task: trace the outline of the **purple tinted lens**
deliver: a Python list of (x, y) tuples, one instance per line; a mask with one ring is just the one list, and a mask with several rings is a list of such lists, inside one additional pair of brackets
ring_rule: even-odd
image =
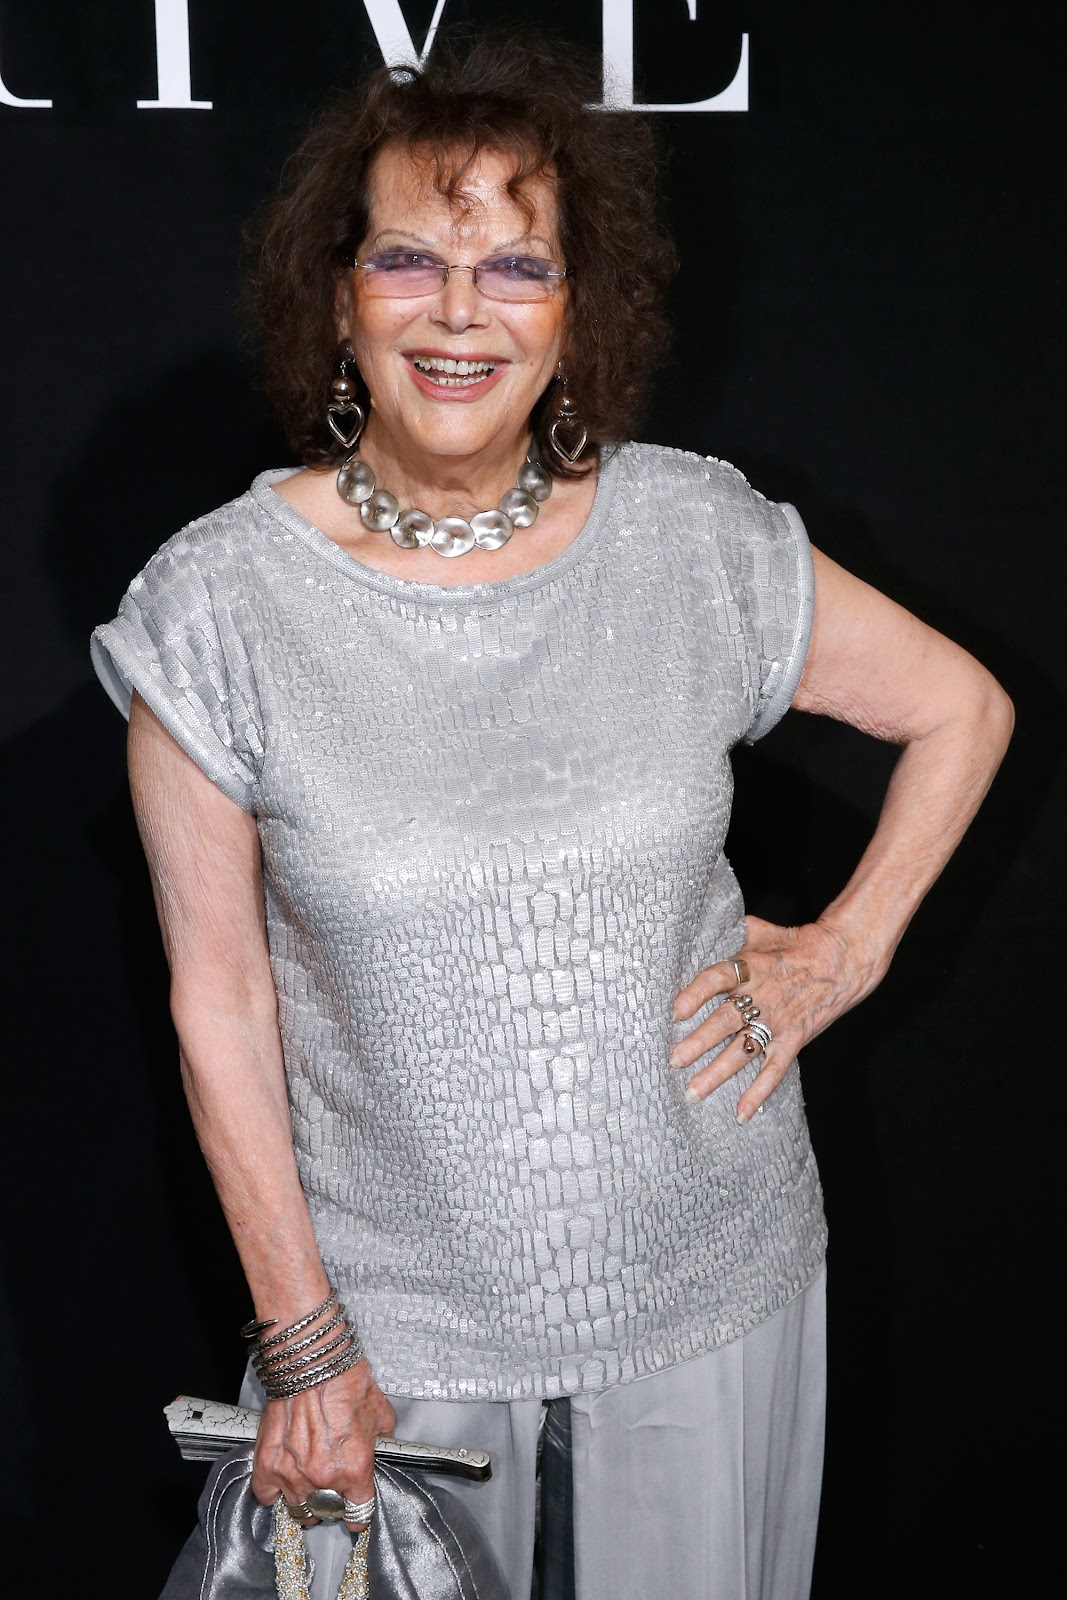
[(432, 293), (439, 289), (444, 280), (444, 265), (433, 258), (414, 252), (385, 252), (369, 257), (363, 263), (365, 283), (369, 291), (378, 295), (405, 297)]
[(490, 259), (478, 265), (478, 282), (486, 294), (505, 299), (520, 300), (544, 298), (551, 294), (559, 276), (559, 270), (551, 260), (533, 257), (504, 257)]

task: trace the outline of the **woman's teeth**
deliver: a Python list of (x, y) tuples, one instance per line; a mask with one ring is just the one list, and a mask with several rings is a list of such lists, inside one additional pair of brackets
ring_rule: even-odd
[(414, 356), (412, 360), (415, 367), (424, 377), (441, 386), (469, 386), (483, 380), (496, 370), (496, 363), (424, 356)]

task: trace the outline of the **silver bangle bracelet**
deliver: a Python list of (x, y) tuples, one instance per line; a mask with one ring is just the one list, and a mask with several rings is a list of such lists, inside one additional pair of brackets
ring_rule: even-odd
[(343, 1311), (339, 1308), (331, 1319), (310, 1335), (294, 1344), (276, 1350), (269, 1354), (261, 1353), (253, 1354), (252, 1360), (257, 1372), (276, 1363), (285, 1361), (296, 1354), (309, 1348), (320, 1341), (328, 1334), (343, 1324), (347, 1327), (347, 1319)]
[(308, 1352), (292, 1361), (276, 1367), (271, 1371), (253, 1361), (253, 1366), (261, 1380), (268, 1376), (273, 1380), (285, 1381), (311, 1366), (320, 1364), (332, 1352), (339, 1352), (342, 1347), (347, 1349), (354, 1335), (346, 1323), (344, 1331), (322, 1348)]
[(350, 1347), (339, 1356), (319, 1367), (313, 1368), (287, 1381), (269, 1379), (264, 1381), (264, 1391), (268, 1399), (288, 1398), (319, 1385), (344, 1372), (363, 1358), (364, 1352), (361, 1344), (353, 1333)]
[[(364, 1350), (339, 1301), (338, 1291), (332, 1287), (329, 1296), (315, 1309), (284, 1329), (265, 1337), (267, 1330), (276, 1326), (276, 1319), (249, 1322), (240, 1332), (251, 1346), (251, 1364), (262, 1384), (267, 1399), (290, 1398), (341, 1374), (363, 1358)], [(326, 1322), (301, 1340), (294, 1337), (329, 1312), (333, 1311)]]
[(322, 1303), (298, 1321), (268, 1338), (261, 1337), (267, 1329), (276, 1325), (277, 1319), (269, 1319), (247, 1323), (241, 1330), (241, 1335), (247, 1340), (255, 1342), (260, 1353), (281, 1343), (310, 1325), (338, 1301), (338, 1291), (331, 1287), (330, 1293)]

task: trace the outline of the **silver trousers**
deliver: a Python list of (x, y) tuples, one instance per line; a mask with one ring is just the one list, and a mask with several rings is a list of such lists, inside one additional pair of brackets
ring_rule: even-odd
[[(640, 1600), (807, 1600), (810, 1591), (822, 1473), (825, 1402), (825, 1268), (799, 1297), (745, 1337), (710, 1354), (628, 1384), (559, 1401), (442, 1401), (389, 1396), (397, 1414), (396, 1436), (449, 1445), (482, 1447), (491, 1453), (494, 1475), (484, 1485), (454, 1478), (437, 1480), (463, 1499), (497, 1552), (514, 1600)], [(323, 1524), (307, 1531), (306, 1544), (316, 1566), (310, 1600), (334, 1600), (352, 1541), (344, 1528)], [(553, 1491), (540, 1496), (539, 1459)], [(541, 1586), (534, 1578), (535, 1542), (540, 1545)]]

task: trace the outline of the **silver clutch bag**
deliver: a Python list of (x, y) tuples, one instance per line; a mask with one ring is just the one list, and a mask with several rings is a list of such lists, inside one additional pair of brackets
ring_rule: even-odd
[[(476, 1449), (450, 1450), (410, 1441), (381, 1439), (375, 1447), (376, 1514), (360, 1545), (360, 1575), (349, 1592), (380, 1600), (509, 1600), (506, 1584), (494, 1552), (461, 1501), (441, 1485), (426, 1481), (424, 1473), (451, 1473), (482, 1480), (491, 1474), (488, 1453)], [(168, 1424), (184, 1458), (213, 1462), (198, 1505), (198, 1522), (176, 1560), (159, 1600), (278, 1600), (281, 1565), (274, 1511), (256, 1501), (251, 1491), (252, 1456), (259, 1412), (183, 1396), (165, 1408)]]

